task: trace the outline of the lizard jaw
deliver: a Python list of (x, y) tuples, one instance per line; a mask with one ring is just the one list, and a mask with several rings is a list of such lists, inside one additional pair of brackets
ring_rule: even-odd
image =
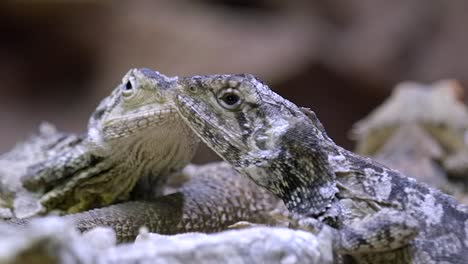
[(238, 139), (242, 136), (235, 132), (224, 129), (224, 127), (218, 124), (215, 117), (200, 119), (201, 113), (210, 114), (211, 112), (206, 109), (200, 109), (196, 106), (202, 106), (192, 101), (192, 98), (191, 98), (178, 94), (175, 97), (176, 110), (181, 118), (183, 120), (187, 123), (193, 132), (198, 135), (201, 140), (223, 159), (227, 161), (237, 168), (242, 167), (241, 165), (240, 156), (244, 155), (248, 155), (249, 149), (244, 143)]
[(170, 107), (171, 108), (167, 108), (154, 110), (145, 111), (123, 116), (109, 121), (103, 124), (102, 130), (104, 140), (109, 140), (125, 138), (136, 133), (140, 132), (144, 129), (150, 127), (160, 124), (166, 121), (173, 120), (177, 118), (176, 110)]

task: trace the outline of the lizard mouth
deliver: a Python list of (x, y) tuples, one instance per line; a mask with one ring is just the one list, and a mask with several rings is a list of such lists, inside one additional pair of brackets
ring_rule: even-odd
[(163, 108), (165, 109), (151, 110), (138, 112), (118, 117), (107, 122), (103, 124), (102, 131), (105, 139), (115, 139), (127, 137), (134, 134), (139, 132), (144, 129), (150, 127), (160, 124), (167, 121), (176, 120), (178, 116), (177, 111), (173, 108)]
[[(246, 148), (244, 143), (237, 139), (242, 136), (234, 135), (234, 132), (227, 131), (223, 126), (218, 123), (217, 118), (214, 114), (201, 104), (198, 104), (189, 98), (179, 95), (176, 99), (177, 111), (180, 117), (185, 120), (196, 134), (198, 134), (203, 141), (209, 146), (219, 155), (225, 159), (227, 155), (226, 152), (236, 153), (244, 151)], [(221, 144), (218, 139), (222, 139), (222, 142), (226, 142), (226, 145)], [(203, 119), (202, 116), (206, 116)]]

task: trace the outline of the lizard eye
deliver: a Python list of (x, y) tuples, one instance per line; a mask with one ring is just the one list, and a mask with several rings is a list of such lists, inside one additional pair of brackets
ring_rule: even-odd
[(200, 90), (198, 86), (193, 85), (189, 85), (191, 86), (188, 86), (188, 90), (191, 92), (189, 93), (196, 94), (200, 91), (198, 90)]
[(242, 100), (240, 95), (237, 91), (232, 89), (228, 89), (220, 93), (218, 97), (218, 101), (221, 106), (229, 110), (235, 110), (242, 104), (243, 100)]
[(129, 78), (125, 84), (123, 85), (122, 86), (122, 95), (125, 97), (129, 97), (133, 95), (135, 90), (135, 88), (136, 86), (133, 78)]
[(127, 82), (125, 86), (125, 90), (129, 90), (133, 89), (133, 87), (130, 81), (127, 81)]

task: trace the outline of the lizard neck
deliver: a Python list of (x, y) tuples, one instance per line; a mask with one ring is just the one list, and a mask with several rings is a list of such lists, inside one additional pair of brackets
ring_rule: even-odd
[(246, 160), (244, 164), (250, 164), (242, 169), (242, 172), (250, 177), (258, 184), (269, 190), (277, 196), (282, 199), (285, 204), (291, 212), (303, 215), (312, 216), (317, 216), (326, 212), (332, 205), (336, 198), (335, 196), (338, 191), (336, 184), (334, 169), (336, 165), (331, 163), (336, 162), (339, 149), (331, 139), (317, 134), (317, 130), (310, 126), (299, 123), (291, 127), (280, 137), (274, 149), (270, 150), (268, 155), (253, 155), (257, 158)]

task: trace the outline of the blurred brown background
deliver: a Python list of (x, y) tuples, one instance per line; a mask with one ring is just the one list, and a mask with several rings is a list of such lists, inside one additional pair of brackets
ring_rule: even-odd
[[(102, 1), (96, 0), (56, 1), (6, 1), (0, 3), (0, 152), (6, 151), (18, 141), (35, 131), (40, 121), (45, 120), (55, 123), (61, 131), (84, 132), (88, 118), (100, 100), (114, 88), (130, 67), (148, 67), (169, 75), (181, 75), (246, 72), (256, 74), (283, 96), (302, 106), (310, 107), (317, 113), (332, 137), (341, 145), (352, 148), (346, 134), (353, 123), (362, 117), (385, 98), (396, 83), (405, 80), (428, 82), (444, 78), (456, 78), (466, 86), (468, 79), (468, 15), (468, 1), (404, 0), (387, 1), (383, 0), (291, 0), (240, 0)], [(204, 150), (198, 158), (199, 162), (215, 158)]]

